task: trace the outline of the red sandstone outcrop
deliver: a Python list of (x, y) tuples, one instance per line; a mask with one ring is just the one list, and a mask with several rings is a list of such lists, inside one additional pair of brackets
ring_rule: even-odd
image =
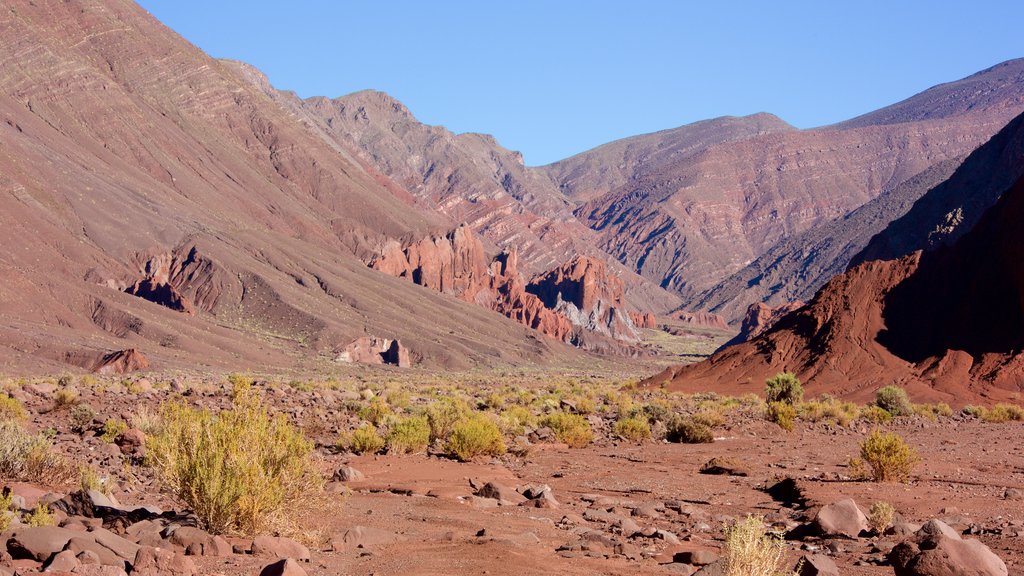
[(762, 334), (767, 331), (786, 315), (804, 306), (805, 302), (796, 301), (773, 307), (763, 303), (754, 303), (749, 306), (741, 324), (740, 332), (725, 345), (729, 346), (748, 341)]
[(368, 336), (364, 336), (347, 345), (338, 355), (335, 360), (339, 362), (350, 363), (358, 363), (376, 365), (392, 365), (402, 368), (412, 366), (409, 351), (397, 340)]
[(610, 273), (605, 262), (586, 256), (577, 256), (565, 264), (532, 279), (525, 290), (539, 297), (547, 308), (560, 312), (568, 318), (575, 326), (622, 341), (639, 341), (639, 336), (625, 304), (623, 282), (616, 276)]
[(657, 318), (652, 312), (630, 311), (629, 314), (634, 326), (638, 328), (649, 329), (653, 329), (657, 328)]
[(782, 370), (796, 371), (811, 394), (823, 392), (857, 400), (869, 400), (877, 388), (891, 383), (905, 387), (914, 401), (943, 401), (957, 405), (978, 401), (1014, 400), (1024, 389), (1024, 270), (1024, 229), (1019, 224), (1024, 217), (1024, 177), (981, 218), (978, 224), (950, 248), (912, 254), (896, 260), (865, 262), (828, 282), (808, 305), (783, 317), (773, 328), (748, 342), (723, 349), (704, 362), (686, 367), (671, 368), (647, 381), (666, 384), (676, 390), (714, 390), (726, 393), (763, 392), (764, 379)]
[(140, 352), (134, 349), (128, 349), (109, 353), (101, 357), (95, 364), (92, 370), (95, 373), (105, 375), (119, 375), (151, 368), (147, 358)]
[(728, 330), (730, 329), (725, 319), (719, 315), (714, 313), (700, 311), (696, 312), (691, 312), (683, 310), (679, 310), (670, 315), (673, 318), (682, 322), (696, 327), (709, 328), (721, 330)]

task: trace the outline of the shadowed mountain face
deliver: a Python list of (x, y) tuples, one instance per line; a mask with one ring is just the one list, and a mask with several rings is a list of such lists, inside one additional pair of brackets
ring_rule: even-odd
[(137, 349), (156, 367), (313, 368), (362, 335), (401, 339), (417, 361), (452, 366), (572, 359), (576, 353), (560, 343), (536, 338), (530, 330), (494, 313), (369, 270), (363, 261), (390, 237), (421, 236), (452, 221), (440, 213), (414, 208), (410, 195), (309, 127), (231, 67), (207, 57), (127, 0), (80, 3), (15, 0), (0, 13), (0, 242), (6, 249), (0, 265), (0, 364), (4, 372), (66, 369), (70, 363), (87, 369), (113, 350)]
[[(1014, 182), (968, 230), (961, 229), (959, 240), (930, 245), (924, 236), (917, 251), (893, 260), (867, 260), (827, 283), (810, 304), (784, 317), (770, 331), (743, 344), (724, 349), (702, 364), (669, 370), (654, 379), (679, 389), (710, 389), (759, 391), (766, 377), (784, 369), (795, 371), (809, 384), (808, 390), (867, 400), (882, 383), (895, 383), (907, 387), (916, 399), (940, 400), (961, 405), (984, 397), (989, 400), (1010, 399), (1024, 389), (1024, 232), (1019, 223), (1024, 216), (1024, 179), (1017, 168)], [(1008, 143), (1020, 142), (1023, 115), (972, 156), (953, 177), (921, 198), (911, 211), (957, 197), (962, 203), (1014, 176), (1005, 166), (984, 178), (976, 168), (1004, 157)], [(979, 180), (966, 179), (965, 174), (978, 174)]]
[[(783, 242), (820, 224), (836, 220), (881, 195), (898, 189), (916, 177), (928, 180), (928, 171), (942, 162), (955, 162), (984, 142), (1024, 108), (1024, 60), (1014, 60), (954, 83), (936, 87), (883, 111), (843, 124), (811, 130), (794, 130), (765, 114), (704, 124), (699, 137), (682, 129), (642, 136), (592, 150), (545, 168), (563, 188), (584, 201), (575, 214), (600, 234), (600, 247), (641, 274), (681, 295), (685, 307), (721, 307), (725, 298), (709, 296), (722, 282)], [(837, 254), (812, 263), (808, 278), (798, 281), (780, 276), (781, 286), (763, 291), (774, 293), (803, 293), (806, 286), (820, 285), (832, 270), (846, 266), (842, 260), (857, 251), (843, 246)], [(740, 318), (748, 301), (723, 311), (733, 320)], [(675, 138), (700, 138), (701, 145), (688, 149), (684, 142), (670, 143)], [(798, 257), (790, 249), (774, 259)], [(669, 150), (661, 154), (635, 151)]]

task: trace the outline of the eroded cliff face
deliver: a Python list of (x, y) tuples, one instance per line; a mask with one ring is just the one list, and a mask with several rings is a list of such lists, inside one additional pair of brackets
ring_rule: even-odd
[(795, 301), (775, 306), (771, 306), (761, 303), (754, 303), (749, 306), (741, 324), (739, 333), (724, 346), (729, 346), (748, 341), (768, 331), (781, 319), (788, 314), (803, 307), (806, 303), (799, 301)]
[(526, 281), (519, 268), (518, 251), (503, 252), (494, 258), (489, 258), (481, 241), (468, 227), (462, 226), (446, 234), (432, 236), (404, 243), (389, 240), (368, 264), (372, 268), (495, 311), (553, 338), (591, 349), (628, 351), (617, 344), (639, 342), (639, 335), (624, 296), (623, 281), (610, 272), (604, 261), (579, 255), (563, 265)]
[(701, 364), (669, 369), (650, 380), (683, 390), (711, 389), (729, 393), (762, 392), (766, 377), (783, 370), (796, 372), (811, 393), (826, 393), (857, 400), (869, 400), (880, 386), (893, 383), (905, 387), (915, 401), (944, 401), (957, 406), (976, 401), (1011, 400), (1024, 391), (1024, 249), (1024, 229), (1019, 224), (1024, 215), (1024, 179), (1020, 179), (980, 220), (976, 226), (950, 247), (927, 252), (918, 251), (898, 259), (869, 261), (854, 267), (826, 284), (809, 304), (783, 317), (770, 330), (744, 343), (723, 349)]

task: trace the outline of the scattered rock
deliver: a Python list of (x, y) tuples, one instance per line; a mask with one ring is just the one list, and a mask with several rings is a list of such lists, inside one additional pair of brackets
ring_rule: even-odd
[(916, 538), (904, 542), (894, 547), (887, 557), (893, 566), (896, 576), (1006, 576), (1008, 572), (1005, 563), (980, 541), (973, 539), (963, 540), (958, 535), (954, 537), (943, 533), (929, 534), (922, 531)]
[(701, 474), (739, 476), (744, 477), (749, 476), (749, 469), (737, 460), (732, 458), (716, 457), (704, 464), (700, 469)]
[(812, 554), (804, 557), (802, 562), (799, 566), (799, 576), (839, 576), (839, 571), (837, 566), (831, 558), (822, 554)]
[(194, 576), (198, 570), (192, 560), (182, 554), (167, 549), (144, 546), (139, 548), (132, 564), (132, 576)]
[(260, 576), (306, 576), (305, 570), (294, 560), (289, 558), (277, 561), (264, 567), (260, 572)]
[(335, 480), (343, 482), (360, 481), (366, 478), (364, 474), (358, 470), (350, 466), (344, 466), (335, 472), (334, 477)]
[(266, 556), (283, 559), (288, 558), (292, 558), (307, 561), (310, 559), (310, 552), (305, 546), (291, 539), (282, 537), (262, 536), (258, 536), (253, 541), (251, 548), (251, 553), (256, 556)]
[(488, 482), (476, 492), (477, 496), (494, 499), (503, 504), (518, 504), (527, 498), (514, 489), (495, 482)]
[(845, 499), (823, 507), (816, 516), (812, 525), (819, 535), (826, 537), (837, 537), (858, 538), (860, 533), (868, 530), (867, 518), (852, 499)]
[(332, 550), (337, 551), (344, 551), (353, 550), (358, 548), (363, 549), (392, 544), (397, 542), (404, 541), (404, 538), (389, 531), (376, 528), (360, 526), (355, 526), (344, 533), (340, 538), (336, 536), (331, 540)]

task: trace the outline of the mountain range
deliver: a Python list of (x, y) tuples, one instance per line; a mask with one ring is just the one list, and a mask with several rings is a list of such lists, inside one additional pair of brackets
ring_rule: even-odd
[(771, 114), (720, 118), (614, 142), (548, 166), (532, 167), (485, 134), (458, 134), (419, 122), (404, 105), (380, 91), (304, 99), (274, 86), (247, 63), (211, 59), (129, 0), (99, 0), (81, 5), (53, 0), (12, 0), (0, 18), (0, 240), (7, 249), (0, 261), (0, 362), (6, 372), (102, 368), (106, 358), (144, 356), (150, 365), (179, 368), (322, 370), (342, 358), (408, 358), (412, 364), (453, 368), (591, 362), (594, 353), (636, 356), (652, 314), (715, 312), (736, 323), (750, 304), (806, 299), (852, 261), (906, 254), (925, 235), (938, 246), (955, 242), (1002, 193), (1006, 180), (988, 179), (990, 193), (964, 205), (948, 182), (984, 176), (964, 169), (975, 150), (1024, 110), (1024, 60), (1013, 60), (838, 125), (800, 131)]

